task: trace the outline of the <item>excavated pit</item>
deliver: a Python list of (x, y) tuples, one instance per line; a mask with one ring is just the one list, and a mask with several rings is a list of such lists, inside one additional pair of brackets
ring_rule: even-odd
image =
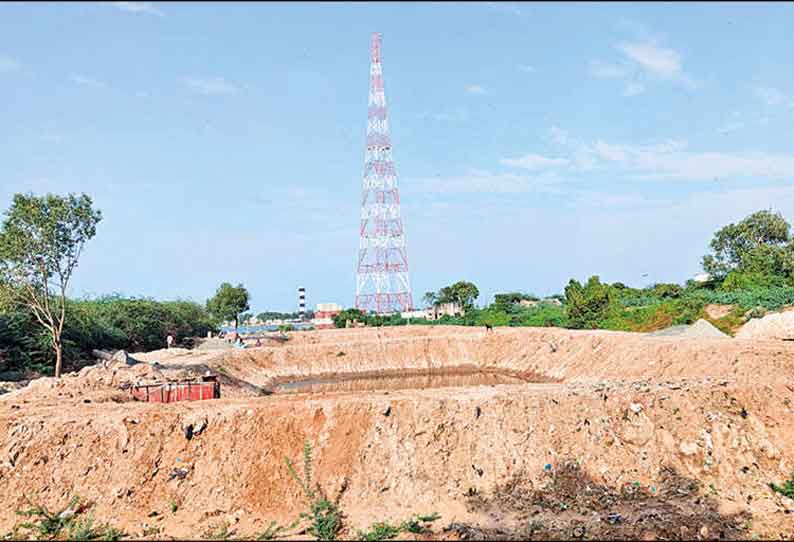
[(283, 377), (275, 379), (270, 392), (276, 394), (313, 393), (354, 392), (370, 392), (421, 389), (446, 388), (459, 388), (483, 386), (512, 385), (549, 382), (551, 379), (525, 372), (486, 370), (473, 366), (458, 366), (433, 370), (375, 371), (370, 372), (333, 374), (308, 378), (295, 378)]
[[(92, 502), (92, 514), (137, 538), (199, 538), (204, 530), (228, 523), (233, 537), (254, 537), (273, 520), (287, 525), (306, 507), (301, 491), (286, 469), (285, 458), (300, 466), (304, 441), (313, 443), (315, 480), (343, 509), (346, 539), (377, 521), (399, 522), (415, 514), (439, 513), (431, 539), (522, 538), (716, 539), (791, 538), (794, 502), (770, 490), (769, 483), (781, 484), (794, 472), (794, 346), (789, 342), (659, 337), (614, 332), (519, 328), (486, 332), (477, 328), (407, 327), (294, 333), (286, 344), (231, 352), (153, 352), (143, 357), (161, 367), (92, 368), (60, 380), (40, 379), (23, 389), (0, 395), (0, 535), (20, 520), (15, 512), (27, 506), (24, 496), (53, 509), (65, 505), (74, 494)], [(124, 400), (119, 383), (208, 368), (222, 374), (222, 399), (160, 405)], [(262, 395), (292, 381), (294, 390)], [(203, 428), (188, 439), (183, 427)]]

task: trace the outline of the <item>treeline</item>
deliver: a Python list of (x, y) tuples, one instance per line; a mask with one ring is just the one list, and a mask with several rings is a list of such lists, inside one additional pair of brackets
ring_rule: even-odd
[[(65, 362), (68, 367), (75, 368), (87, 362), (93, 362), (91, 353), (93, 349), (140, 351), (152, 350), (165, 347), (164, 339), (170, 334), (174, 336), (177, 345), (190, 346), (189, 339), (193, 337), (206, 336), (208, 331), (217, 331), (217, 321), (202, 305), (189, 301), (157, 301), (145, 298), (130, 298), (114, 295), (91, 299), (67, 300), (65, 325), (62, 336)], [(0, 372), (11, 371), (35, 371), (44, 374), (52, 374), (54, 356), (50, 336), (43, 327), (39, 325), (32, 311), (24, 306), (11, 307), (7, 302), (0, 306)]]
[[(543, 300), (534, 295), (520, 292), (497, 294), (493, 303), (480, 310), (473, 305), (480, 292), (474, 284), (463, 281), (426, 294), (423, 299), (427, 305), (435, 306), (448, 302), (458, 303), (465, 311), (460, 317), (444, 316), (437, 320), (411, 319), (410, 324), (447, 324), (477, 326), (549, 326), (579, 329), (601, 329), (648, 332), (674, 325), (690, 324), (703, 317), (725, 332), (732, 333), (749, 318), (761, 317), (769, 311), (794, 304), (794, 240), (789, 223), (778, 213), (759, 211), (734, 224), (729, 224), (716, 232), (710, 244), (711, 251), (703, 257), (703, 269), (707, 272), (700, 282), (689, 280), (685, 284), (661, 283), (642, 288), (632, 288), (618, 282), (610, 284), (601, 282), (599, 276), (592, 276), (583, 284), (572, 278), (562, 293)], [(349, 308), (335, 319), (337, 327), (344, 327), (347, 320), (356, 320), (371, 325), (404, 325), (409, 322), (398, 315), (387, 317), (366, 315)], [(734, 305), (730, 313), (714, 318), (710, 317), (705, 309), (708, 304)]]

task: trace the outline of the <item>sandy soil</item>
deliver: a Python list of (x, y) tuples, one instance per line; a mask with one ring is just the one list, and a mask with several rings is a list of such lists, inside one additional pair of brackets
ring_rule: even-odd
[[(58, 383), (42, 378), (22, 390), (0, 396), (0, 535), (13, 527), (25, 496), (54, 508), (76, 495), (91, 500), (95, 516), (139, 537), (157, 527), (160, 537), (197, 538), (206, 529), (228, 521), (236, 536), (252, 536), (273, 520), (288, 522), (304, 507), (300, 491), (286, 470), (285, 456), (299, 464), (303, 442), (315, 444), (315, 474), (324, 491), (341, 502), (347, 537), (378, 520), (400, 521), (416, 513), (440, 512), (432, 537), (450, 539), (503, 538), (602, 538), (683, 539), (792, 538), (794, 502), (771, 491), (767, 484), (788, 479), (794, 468), (794, 344), (788, 342), (648, 337), (639, 334), (551, 329), (503, 328), (489, 334), (478, 328), (420, 327), (295, 332), (285, 345), (226, 352), (155, 352), (146, 356), (162, 366), (89, 368)], [(548, 382), (396, 391), (343, 391), (261, 396), (277, 379), (384, 370), (441, 369), (466, 365), (542, 376)], [(161, 405), (134, 402), (117, 386), (121, 383), (208, 369), (225, 374), (221, 400)], [(201, 433), (187, 440), (183, 426), (207, 424)]]

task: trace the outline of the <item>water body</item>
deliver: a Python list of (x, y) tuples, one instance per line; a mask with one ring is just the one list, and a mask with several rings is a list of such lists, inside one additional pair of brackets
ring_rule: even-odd
[(290, 381), (279, 383), (272, 390), (277, 394), (303, 393), (385, 391), (408, 389), (421, 389), (451, 387), (491, 386), (505, 384), (522, 384), (533, 382), (545, 381), (545, 379), (537, 379), (519, 375), (496, 372), (484, 372), (476, 370), (459, 370), (437, 371), (417, 374), (393, 373), (332, 376)]
[[(237, 327), (240, 334), (254, 334), (266, 332), (273, 332), (278, 331), (278, 325), (274, 325), (245, 326), (241, 325)], [(289, 324), (296, 330), (302, 330), (314, 327), (309, 323), (296, 323), (294, 324)], [(220, 330), (227, 333), (234, 331), (234, 326), (221, 326)]]

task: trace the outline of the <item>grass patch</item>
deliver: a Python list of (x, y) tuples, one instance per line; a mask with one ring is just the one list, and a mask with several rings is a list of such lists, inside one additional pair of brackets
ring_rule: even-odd
[(429, 515), (418, 515), (404, 521), (398, 525), (392, 525), (386, 522), (378, 522), (372, 525), (368, 531), (358, 531), (356, 538), (367, 542), (393, 539), (403, 532), (409, 532), (415, 534), (421, 534), (429, 532), (429, 524), (441, 517), (438, 514), (434, 513)]

